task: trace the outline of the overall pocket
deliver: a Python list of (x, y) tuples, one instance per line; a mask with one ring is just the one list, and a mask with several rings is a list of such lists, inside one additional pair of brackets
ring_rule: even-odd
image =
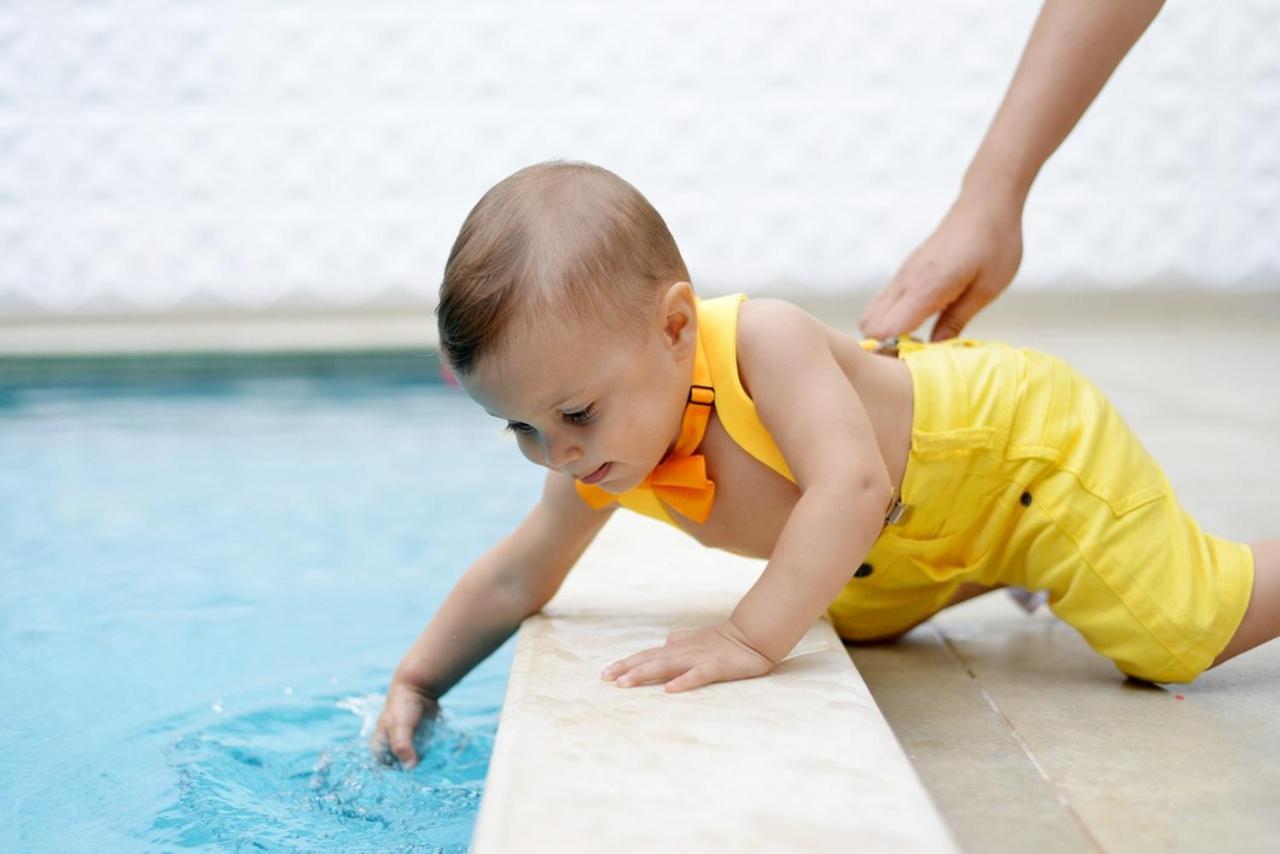
[(920, 573), (940, 582), (973, 568), (989, 551), (1004, 524), (1009, 482), (1004, 473), (991, 466), (995, 434), (989, 427), (916, 436), (903, 485), (903, 499), (909, 507), (902, 523), (887, 527), (876, 544), (911, 559)]
[(1168, 484), (1161, 469), (1100, 390), (1061, 359), (1032, 351), (1023, 351), (1026, 359), (1006, 458), (1013, 462), (1038, 460), (1046, 469), (1070, 473), (1084, 490), (1106, 504), (1116, 518), (1168, 494)]
[(1004, 345), (968, 341), (951, 346), (935, 345), (906, 357), (913, 376), (916, 409), (913, 420), (912, 445), (903, 482), (902, 499), (909, 507), (903, 524), (887, 527), (882, 537), (888, 547), (913, 557), (937, 581), (971, 569), (987, 552), (1002, 528), (1010, 477), (1004, 456), (1016, 390), (1018, 351)]

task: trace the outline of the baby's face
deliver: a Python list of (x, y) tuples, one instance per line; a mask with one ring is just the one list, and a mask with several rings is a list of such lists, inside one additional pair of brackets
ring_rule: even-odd
[(661, 310), (655, 309), (651, 330), (638, 342), (595, 327), (571, 322), (544, 326), (541, 334), (514, 333), (500, 350), (481, 359), (473, 372), (458, 379), (466, 392), (492, 415), (506, 421), (523, 454), (533, 462), (618, 494), (638, 485), (669, 451), (678, 437), (690, 382), (696, 336), (696, 316), (690, 296)]

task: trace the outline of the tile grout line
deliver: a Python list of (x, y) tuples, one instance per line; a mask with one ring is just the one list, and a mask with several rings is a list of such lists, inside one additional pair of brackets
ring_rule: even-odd
[(1009, 718), (998, 705), (982, 681), (961, 654), (941, 627), (934, 624), (933, 629), (937, 634), (945, 647), (957, 661), (965, 672), (976, 684), (983, 698), (993, 712), (1005, 725), (1013, 739), (1032, 766), (1042, 778), (1064, 810), (1077, 825), (1084, 836), (1096, 851), (1105, 854), (1105, 849), (1075, 809), (1059, 786), (1054, 782)]

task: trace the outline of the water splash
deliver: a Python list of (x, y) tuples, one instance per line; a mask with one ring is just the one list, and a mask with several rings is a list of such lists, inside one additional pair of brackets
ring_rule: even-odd
[(150, 842), (172, 845), (260, 850), (293, 850), (302, 849), (465, 852), (469, 842), (492, 747), (496, 709), (488, 717), (462, 714), (456, 724), (447, 710), (417, 738), (420, 763), (411, 773), (375, 761), (366, 743), (384, 697), (373, 695), (330, 697), (263, 706), (238, 715), (225, 713), (203, 729), (180, 736), (166, 753), (178, 779), (176, 802), (157, 815), (145, 836)]

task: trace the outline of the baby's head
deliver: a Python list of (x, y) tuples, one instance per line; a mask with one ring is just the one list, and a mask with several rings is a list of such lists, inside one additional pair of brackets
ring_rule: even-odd
[(549, 162), (526, 167), (490, 189), (468, 215), (450, 253), (436, 311), (442, 355), (467, 393), (516, 433), (521, 451), (532, 461), (580, 479), (590, 477), (608, 492), (619, 493), (637, 485), (671, 448), (677, 437), (689, 389), (696, 338), (696, 314), (692, 288), (681, 254), (661, 217), (638, 191), (608, 170), (584, 163)]

